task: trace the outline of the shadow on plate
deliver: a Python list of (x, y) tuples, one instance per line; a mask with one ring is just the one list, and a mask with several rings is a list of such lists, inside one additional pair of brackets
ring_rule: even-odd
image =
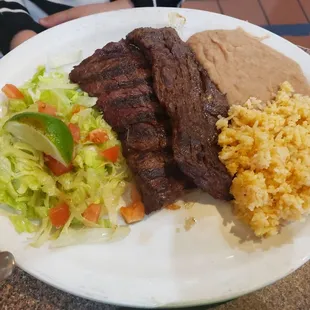
[(306, 223), (291, 223), (282, 228), (278, 235), (267, 238), (260, 238), (256, 237), (253, 231), (244, 223), (235, 216), (232, 211), (232, 207), (230, 203), (216, 200), (204, 193), (199, 191), (196, 191), (189, 194), (184, 198), (185, 206), (190, 206), (187, 208), (197, 208), (196, 203), (200, 206), (201, 213), (199, 214), (197, 218), (194, 216), (197, 221), (204, 217), (211, 216), (215, 217), (219, 223), (219, 227), (224, 238), (231, 248), (237, 248), (242, 251), (249, 252), (253, 252), (259, 250), (267, 251), (268, 250), (275, 247), (280, 247), (286, 244), (292, 244), (294, 236), (296, 236)]

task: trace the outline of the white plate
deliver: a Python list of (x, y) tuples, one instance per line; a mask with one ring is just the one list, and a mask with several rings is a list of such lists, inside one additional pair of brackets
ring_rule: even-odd
[[(190, 198), (198, 201), (192, 209), (176, 211), (163, 210), (151, 216), (139, 224), (132, 226), (132, 233), (124, 240), (113, 244), (81, 246), (55, 250), (49, 250), (47, 246), (37, 249), (27, 246), (27, 235), (17, 235), (7, 218), (0, 218), (0, 248), (13, 252), (20, 267), (37, 278), (56, 287), (73, 294), (103, 302), (138, 307), (164, 307), (184, 306), (218, 302), (239, 296), (267, 285), (290, 273), (308, 260), (310, 255), (310, 225), (308, 221), (287, 226), (278, 236), (262, 241), (253, 239), (248, 228), (243, 226), (232, 214), (230, 205), (220, 203), (212, 199), (206, 194), (194, 194)], [(201, 11), (173, 9), (138, 9), (100, 14), (84, 18), (56, 27), (37, 36), (13, 51), (0, 61), (0, 86), (8, 82), (21, 84), (32, 75), (39, 64), (45, 64), (47, 56), (79, 50), (83, 50), (83, 57), (90, 55), (96, 48), (100, 48), (110, 41), (118, 41), (134, 28), (145, 26), (160, 27), (169, 25), (168, 12), (178, 12), (187, 18), (187, 23), (180, 33), (184, 40), (196, 32), (208, 29), (231, 29), (239, 26), (256, 36), (271, 35), (265, 42), (298, 62), (302, 67), (308, 79), (310, 79), (310, 57), (294, 45), (258, 27), (242, 21), (225, 16)], [(196, 216), (197, 224), (188, 232), (183, 231), (184, 221), (187, 216)]]

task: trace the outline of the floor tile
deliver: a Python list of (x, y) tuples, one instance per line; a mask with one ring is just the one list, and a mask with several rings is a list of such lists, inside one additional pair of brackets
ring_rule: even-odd
[(283, 24), (308, 23), (307, 19), (302, 10), (297, 0), (259, 0), (261, 3), (271, 24)]
[(217, 0), (202, 0), (198, 1), (185, 1), (185, 2), (182, 6), (183, 8), (187, 8), (204, 10), (212, 12), (221, 13)]
[(303, 8), (305, 13), (307, 16), (309, 23), (310, 21), (310, 1), (308, 0), (299, 0), (300, 3)]
[(286, 36), (283, 38), (285, 38), (295, 44), (298, 45), (305, 47), (310, 48), (310, 36)]
[(267, 21), (259, 4), (258, 0), (220, 0), (219, 2), (224, 14), (248, 21), (255, 24), (262, 25), (267, 24)]

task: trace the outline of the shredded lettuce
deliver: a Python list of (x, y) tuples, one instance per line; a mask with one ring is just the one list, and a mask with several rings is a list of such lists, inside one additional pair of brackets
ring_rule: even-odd
[(23, 100), (17, 99), (12, 99), (9, 101), (10, 111), (14, 113), (15, 112), (19, 112), (24, 110), (28, 108), (28, 107), (27, 103)]
[(129, 227), (118, 227), (114, 229), (110, 228), (93, 228), (95, 229), (84, 228), (77, 230), (71, 229), (70, 228), (66, 234), (60, 234), (58, 237), (51, 241), (50, 248), (57, 248), (66, 246), (70, 245), (83, 244), (90, 244), (106, 242), (113, 240), (113, 241), (124, 238), (129, 232)]
[(24, 232), (32, 233), (38, 230), (38, 226), (34, 225), (35, 224), (23, 216), (19, 215), (10, 215), (9, 217), (15, 228), (17, 232), (21, 233)]
[(97, 100), (95, 100), (97, 99), (93, 97), (81, 96), (76, 96), (78, 97), (74, 98), (75, 103), (82, 106), (87, 107), (89, 108), (94, 106), (95, 105)]
[[(14, 211), (9, 217), (17, 232), (21, 233), (25, 232), (30, 233), (36, 232), (32, 245), (36, 247), (40, 246), (48, 240), (52, 240), (53, 247), (57, 247), (82, 243), (90, 243), (107, 241), (117, 235), (125, 236), (128, 232), (128, 228), (118, 226), (118, 205), (130, 178), (130, 174), (124, 158), (120, 155), (119, 160), (113, 164), (100, 155), (101, 151), (116, 145), (120, 145), (116, 135), (104, 120), (101, 114), (92, 108), (96, 102), (96, 98), (91, 98), (74, 84), (69, 81), (68, 74), (60, 70), (47, 73), (44, 67), (39, 67), (33, 77), (19, 89), (25, 95), (23, 100), (9, 100), (0, 106), (8, 108), (0, 121), (0, 203), (9, 205)], [(34, 149), (29, 145), (21, 142), (3, 129), (3, 125), (12, 115), (24, 111), (38, 111), (37, 100), (56, 107), (58, 117), (67, 124), (72, 123), (80, 127), (81, 140), (75, 146), (73, 163), (73, 170), (56, 177), (47, 167), (44, 162), (44, 154)], [(66, 202), (70, 210), (70, 217), (63, 228), (53, 228), (48, 211), (60, 202)], [(101, 219), (96, 223), (90, 222), (83, 217), (83, 213), (90, 204), (101, 204)], [(89, 133), (96, 129), (103, 129), (110, 139), (104, 143), (96, 145), (87, 140)], [(77, 105), (84, 107), (76, 114), (72, 109)]]

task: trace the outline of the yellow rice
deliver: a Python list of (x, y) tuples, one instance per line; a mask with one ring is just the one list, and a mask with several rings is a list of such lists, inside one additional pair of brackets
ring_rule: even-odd
[(251, 98), (242, 106), (232, 106), (229, 111), (229, 116), (218, 121), (217, 126), (220, 131), (218, 142), (222, 149), (219, 155), (220, 159), (226, 166), (231, 175), (235, 176), (232, 183), (231, 192), (234, 197), (234, 209), (238, 217), (245, 221), (254, 231), (257, 236), (269, 236), (277, 234), (281, 226), (286, 222), (300, 220), (309, 213), (310, 205), (310, 97), (295, 94), (291, 85), (285, 81), (273, 101), (265, 104), (255, 98)]

